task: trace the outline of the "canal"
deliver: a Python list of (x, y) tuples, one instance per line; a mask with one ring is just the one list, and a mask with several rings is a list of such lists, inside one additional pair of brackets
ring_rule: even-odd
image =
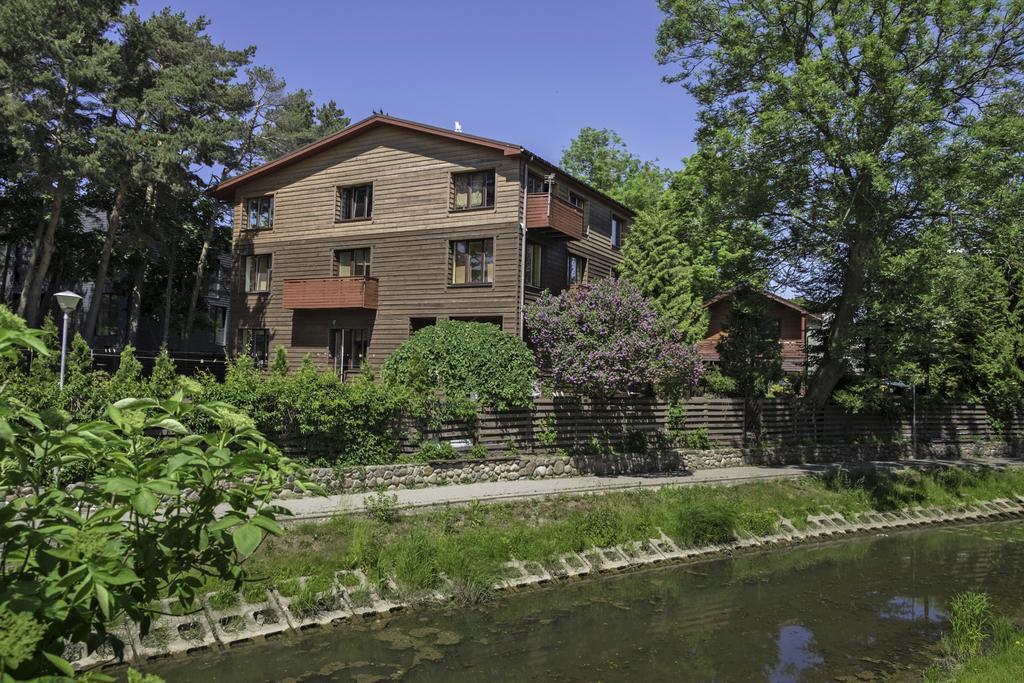
[(225, 650), (151, 662), (138, 667), (174, 683), (188, 681), (234, 682), (283, 681), (308, 683), (326, 681), (610, 681), (749, 680), (798, 681), (914, 678), (930, 662), (931, 647), (946, 629), (945, 608), (953, 594), (966, 590), (988, 591), (998, 608), (1021, 609), (1024, 580), (1024, 523), (1004, 522), (845, 539), (826, 545), (788, 549), (581, 581), (500, 596), (489, 605), (471, 608), (435, 607), (409, 611), (378, 620), (359, 621), (265, 641), (240, 644)]

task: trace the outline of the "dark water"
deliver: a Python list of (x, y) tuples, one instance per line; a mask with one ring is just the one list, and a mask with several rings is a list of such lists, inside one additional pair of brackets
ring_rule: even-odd
[(929, 663), (928, 648), (945, 629), (944, 608), (952, 594), (967, 589), (988, 591), (997, 605), (1013, 612), (1024, 603), (1024, 523), (1002, 523), (919, 531), (841, 541), (827, 546), (800, 548), (592, 580), (503, 596), (485, 609), (426, 608), (375, 621), (357, 622), (262, 642), (237, 645), (225, 651), (157, 662), (143, 667), (174, 683), (180, 681), (246, 682), (255, 681), (647, 681), (846, 680), (911, 678)]

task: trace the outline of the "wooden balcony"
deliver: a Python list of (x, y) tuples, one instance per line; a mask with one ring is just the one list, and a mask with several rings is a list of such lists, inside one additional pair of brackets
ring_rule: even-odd
[(378, 309), (378, 281), (375, 277), (342, 277), (285, 279), (283, 285), (283, 308), (290, 309)]
[(563, 234), (572, 239), (582, 239), (584, 226), (584, 216), (582, 211), (572, 204), (554, 195), (550, 196), (546, 193), (532, 193), (527, 195), (526, 221), (528, 229), (551, 229)]

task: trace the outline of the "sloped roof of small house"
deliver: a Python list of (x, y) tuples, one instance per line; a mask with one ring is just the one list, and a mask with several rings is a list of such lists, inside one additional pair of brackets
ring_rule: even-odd
[(746, 290), (754, 290), (759, 294), (775, 302), (795, 310), (806, 316), (819, 320), (822, 319), (820, 315), (809, 311), (791, 300), (764, 289), (756, 288), (752, 285), (748, 283), (743, 283), (723, 291), (704, 301), (703, 307), (707, 308), (716, 303), (728, 298), (741, 291)]

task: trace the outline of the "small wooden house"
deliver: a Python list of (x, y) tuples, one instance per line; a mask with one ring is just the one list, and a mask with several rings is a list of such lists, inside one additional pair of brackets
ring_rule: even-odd
[[(783, 370), (787, 373), (803, 373), (807, 367), (807, 347), (808, 333), (819, 328), (820, 316), (812, 313), (790, 300), (765, 290), (756, 290), (767, 300), (769, 315), (775, 322), (782, 345)], [(725, 291), (705, 301), (703, 307), (708, 310), (709, 320), (709, 327), (704, 339), (698, 345), (703, 361), (716, 364), (719, 360), (717, 346), (723, 335), (728, 333), (724, 330), (732, 298), (750, 285), (741, 285)]]

